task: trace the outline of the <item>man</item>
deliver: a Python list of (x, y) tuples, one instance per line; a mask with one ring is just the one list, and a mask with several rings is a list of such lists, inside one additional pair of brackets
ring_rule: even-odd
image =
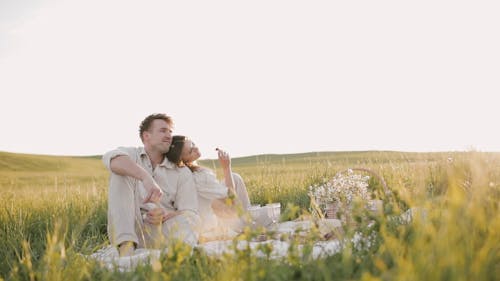
[(192, 245), (196, 244), (198, 236), (196, 230), (199, 224), (197, 195), (191, 172), (187, 167), (178, 167), (166, 159), (165, 154), (171, 146), (173, 122), (171, 118), (164, 114), (153, 114), (146, 117), (140, 125), (139, 134), (145, 147), (121, 147), (103, 154), (103, 162), (111, 172), (108, 199), (108, 235), (112, 244), (118, 246), (120, 257), (132, 254), (135, 247), (158, 248), (164, 244), (165, 238), (169, 240), (176, 239)]

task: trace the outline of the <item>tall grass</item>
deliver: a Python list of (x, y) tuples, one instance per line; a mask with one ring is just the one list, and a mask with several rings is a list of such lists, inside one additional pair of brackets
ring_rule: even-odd
[[(375, 171), (384, 178), (391, 191), (390, 195), (379, 193), (384, 199), (384, 215), (369, 218), (367, 214), (355, 214), (356, 224), (345, 227), (346, 238), (357, 233), (371, 238), (355, 244), (348, 242), (342, 252), (333, 256), (316, 260), (292, 247), (284, 261), (255, 257), (246, 250), (237, 251), (234, 256), (210, 257), (196, 250), (192, 254), (180, 245), (161, 257), (160, 261), (150, 266), (140, 266), (134, 272), (123, 273), (105, 270), (80, 254), (89, 254), (107, 243), (106, 222), (107, 174), (99, 160), (90, 158), (80, 159), (23, 156), (22, 161), (10, 154), (0, 162), (0, 276), (9, 280), (112, 280), (120, 279), (141, 280), (387, 280), (497, 280), (500, 275), (500, 155), (480, 152), (454, 153), (435, 153), (355, 152), (349, 153), (321, 153), (283, 156), (279, 155), (241, 158), (233, 160), (234, 170), (242, 175), (246, 182), (253, 203), (281, 202), (287, 217), (307, 216), (311, 210), (307, 192), (309, 186), (332, 176), (338, 171), (351, 167), (364, 167)], [(312, 232), (309, 239), (292, 240), (291, 245), (310, 244), (317, 238)], [(400, 218), (410, 207), (413, 212), (413, 220), (408, 222)], [(218, 166), (208, 159), (203, 165), (217, 170)], [(44, 161), (50, 168), (46, 169), (29, 161)], [(371, 181), (372, 188), (381, 187), (379, 182)], [(376, 222), (368, 228), (369, 219)], [(53, 163), (65, 162), (59, 166)]]

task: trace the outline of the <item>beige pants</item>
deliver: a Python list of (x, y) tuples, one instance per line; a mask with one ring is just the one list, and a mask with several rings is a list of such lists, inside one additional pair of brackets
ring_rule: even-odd
[(142, 197), (138, 187), (138, 180), (132, 178), (111, 173), (108, 198), (108, 236), (112, 245), (118, 245), (126, 241), (131, 241), (137, 244), (138, 248), (159, 248), (164, 246), (168, 241), (178, 240), (193, 246), (197, 244), (198, 236), (198, 228), (200, 221), (199, 216), (193, 212), (187, 211), (176, 216), (159, 225), (154, 225), (144, 222), (141, 212), (142, 201)]

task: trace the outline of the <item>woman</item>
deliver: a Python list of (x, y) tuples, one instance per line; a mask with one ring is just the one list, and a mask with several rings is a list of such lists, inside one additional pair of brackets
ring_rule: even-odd
[(231, 160), (227, 152), (217, 148), (218, 154), (218, 158), (224, 174), (224, 183), (219, 182), (214, 173), (209, 169), (197, 165), (196, 162), (201, 156), (199, 149), (188, 137), (176, 135), (178, 136), (173, 136), (172, 143), (169, 150), (166, 155), (167, 159), (179, 166), (187, 166), (193, 173), (194, 180), (198, 194), (199, 207), (199, 211), (202, 222), (202, 233), (218, 232), (228, 227), (235, 231), (239, 231), (243, 225), (242, 215), (244, 210), (251, 206), (247, 190), (244, 181), (238, 174), (232, 173), (231, 164)]

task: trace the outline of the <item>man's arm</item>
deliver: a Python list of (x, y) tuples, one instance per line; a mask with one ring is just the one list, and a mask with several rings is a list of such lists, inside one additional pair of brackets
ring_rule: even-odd
[(119, 155), (111, 159), (110, 164), (110, 170), (114, 173), (119, 175), (132, 177), (141, 181), (151, 176), (146, 170), (136, 163), (127, 155)]
[(132, 160), (128, 153), (133, 153), (127, 149), (129, 148), (121, 148), (114, 150), (107, 153), (103, 156), (103, 161), (107, 168), (112, 172), (119, 175), (124, 176), (128, 176), (142, 181), (147, 194), (145, 198), (144, 203), (149, 202), (158, 202), (163, 194), (163, 192), (150, 174), (142, 167)]

